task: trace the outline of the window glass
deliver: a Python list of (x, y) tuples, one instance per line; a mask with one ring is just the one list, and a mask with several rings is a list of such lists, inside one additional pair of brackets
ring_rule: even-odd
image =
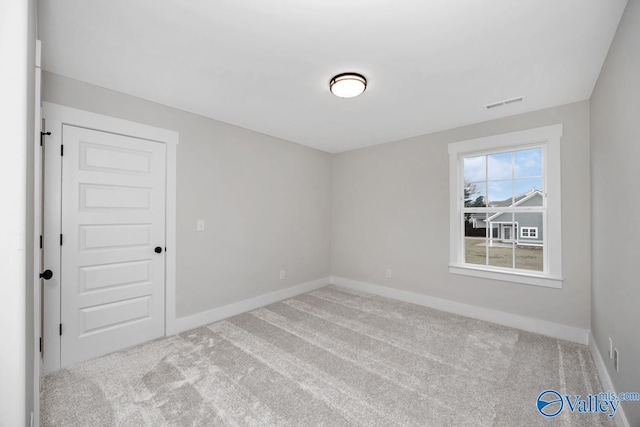
[(486, 182), (470, 182), (465, 184), (464, 193), (464, 203), (465, 207), (485, 207), (487, 198), (487, 186)]
[(520, 179), (514, 181), (514, 197), (516, 201), (521, 200), (520, 206), (543, 206), (543, 197), (544, 191), (542, 178), (534, 178), (532, 179)]
[(536, 148), (534, 149), (520, 150), (514, 152), (514, 178), (521, 178), (542, 177), (543, 173), (542, 156), (542, 148)]
[(515, 268), (519, 269), (543, 272), (543, 254), (544, 250), (542, 246), (537, 246), (517, 245), (515, 248)]
[(464, 234), (464, 260), (466, 264), (481, 265), (503, 269), (518, 269), (536, 271), (544, 271), (543, 245), (544, 181), (542, 165), (542, 147), (523, 150), (514, 150), (479, 156), (463, 157), (464, 179), (464, 204), (463, 208)]
[(463, 159), (464, 165), (464, 178), (465, 182), (471, 182), (486, 181), (486, 156), (478, 156), (476, 157), (467, 157)]
[[(469, 264), (482, 265), (486, 265), (486, 250), (487, 246), (486, 241), (486, 230), (482, 225), (483, 220), (475, 218), (474, 219), (477, 223), (477, 229), (475, 224), (468, 221), (465, 224), (465, 246), (464, 250), (465, 262)], [(480, 216), (486, 214), (478, 214)]]
[(512, 179), (513, 152), (492, 154), (488, 156), (488, 168), (487, 166), (488, 174), (487, 179), (491, 181), (493, 180)]
[(487, 184), (488, 201), (489, 207), (502, 206), (508, 206), (512, 204), (513, 188), (513, 181), (510, 180), (506, 181), (489, 181)]

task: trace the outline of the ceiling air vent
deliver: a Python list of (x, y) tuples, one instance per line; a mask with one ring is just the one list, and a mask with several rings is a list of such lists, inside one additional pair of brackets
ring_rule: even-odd
[(524, 97), (515, 97), (517, 98), (513, 98), (506, 100), (496, 102), (485, 105), (486, 109), (492, 109), (516, 103), (521, 102), (523, 101)]

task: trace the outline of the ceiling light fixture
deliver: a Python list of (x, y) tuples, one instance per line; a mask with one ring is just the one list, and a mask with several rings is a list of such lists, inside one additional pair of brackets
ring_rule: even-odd
[(364, 92), (367, 86), (367, 82), (364, 76), (356, 73), (342, 73), (332, 78), (330, 82), (330, 91), (336, 96), (343, 98), (351, 98), (359, 95)]

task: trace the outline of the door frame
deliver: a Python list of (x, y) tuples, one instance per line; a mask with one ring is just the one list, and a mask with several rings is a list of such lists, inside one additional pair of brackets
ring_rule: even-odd
[[(164, 337), (176, 334), (176, 262), (177, 258), (176, 219), (176, 154), (179, 137), (178, 132), (64, 106), (47, 102), (42, 102), (42, 115), (45, 122), (45, 131), (52, 133), (45, 138), (45, 175), (49, 186), (46, 191), (53, 191), (53, 212), (47, 212), (45, 216), (45, 228), (49, 227), (54, 231), (45, 232), (47, 236), (55, 236), (60, 233), (61, 215), (61, 162), (50, 162), (54, 155), (59, 159), (62, 142), (62, 133), (63, 125), (69, 125), (164, 143), (166, 147), (166, 174), (165, 237), (166, 241), (165, 264), (165, 284)], [(54, 278), (48, 282), (58, 283), (57, 290), (51, 290), (60, 296), (61, 287), (55, 278), (60, 274), (61, 265), (60, 261), (61, 251), (59, 243), (55, 238), (45, 238), (44, 244), (45, 254), (45, 267), (54, 271)], [(60, 340), (48, 340), (44, 339), (44, 373), (52, 372), (60, 369), (61, 364), (60, 353)], [(59, 325), (45, 325), (45, 330), (49, 329), (49, 337)], [(46, 332), (42, 331), (43, 336), (47, 336)], [(61, 307), (57, 306), (58, 314)]]
[(40, 401), (39, 397), (41, 389), (40, 374), (42, 367), (41, 339), (42, 335), (41, 324), (41, 306), (42, 302), (41, 285), (42, 279), (38, 276), (42, 270), (42, 249), (40, 243), (40, 237), (42, 233), (42, 190), (41, 186), (43, 167), (42, 148), (40, 144), (42, 136), (41, 85), (42, 76), (41, 63), (41, 41), (36, 39), (35, 56), (35, 122), (33, 146), (33, 207), (34, 211), (33, 238), (33, 270), (32, 274), (33, 290), (33, 327), (34, 331), (33, 338), (33, 367), (34, 371), (33, 380), (33, 426), (39, 426), (40, 406)]

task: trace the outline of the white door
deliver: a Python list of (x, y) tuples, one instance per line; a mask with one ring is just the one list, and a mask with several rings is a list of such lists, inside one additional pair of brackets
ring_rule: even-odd
[(508, 242), (512, 241), (512, 234), (513, 228), (514, 227), (505, 225), (504, 227), (503, 225), (503, 240)]
[(164, 335), (165, 213), (166, 146), (161, 143), (99, 131), (63, 125), (62, 183), (61, 264), (60, 278), (61, 292), (60, 310), (61, 324), (60, 363), (63, 367), (159, 337)]

